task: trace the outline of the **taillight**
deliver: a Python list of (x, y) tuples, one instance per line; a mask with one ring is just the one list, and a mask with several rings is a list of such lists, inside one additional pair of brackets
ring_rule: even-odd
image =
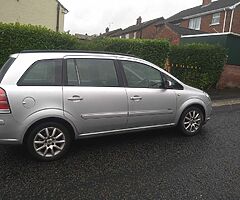
[(1, 87), (0, 90), (0, 113), (10, 113), (10, 106), (8, 102), (7, 96), (5, 90), (4, 91)]

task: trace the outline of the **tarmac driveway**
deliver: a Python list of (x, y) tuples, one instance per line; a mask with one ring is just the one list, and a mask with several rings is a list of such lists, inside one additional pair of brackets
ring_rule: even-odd
[(182, 137), (176, 129), (159, 130), (84, 140), (76, 142), (68, 156), (61, 160), (49, 163), (39, 163), (31, 160), (21, 146), (0, 146), (0, 199), (105, 199), (240, 199), (240, 105), (225, 107), (215, 108), (211, 120), (205, 127), (202, 134), (194, 137)]

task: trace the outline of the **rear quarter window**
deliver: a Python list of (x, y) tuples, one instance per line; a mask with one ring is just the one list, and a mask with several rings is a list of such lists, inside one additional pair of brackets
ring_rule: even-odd
[(4, 77), (6, 73), (15, 60), (15, 58), (10, 57), (2, 67), (0, 70), (0, 82), (1, 84), (2, 80)]
[(18, 82), (18, 86), (58, 86), (62, 85), (62, 61), (61, 59), (57, 60), (41, 60), (36, 62), (31, 66), (28, 69), (20, 79)]

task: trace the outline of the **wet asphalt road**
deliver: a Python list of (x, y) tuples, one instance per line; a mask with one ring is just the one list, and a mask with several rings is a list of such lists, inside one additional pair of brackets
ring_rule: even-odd
[(182, 137), (176, 129), (159, 130), (113, 136), (84, 140), (76, 142), (67, 157), (59, 161), (48, 163), (39, 163), (31, 159), (22, 147), (18, 146), (0, 146), (0, 199), (114, 199), (240, 199), (240, 105), (225, 107), (215, 109), (211, 120), (204, 128), (202, 134), (194, 137)]

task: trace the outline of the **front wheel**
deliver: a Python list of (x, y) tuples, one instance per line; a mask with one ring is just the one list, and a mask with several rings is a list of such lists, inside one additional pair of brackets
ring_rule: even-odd
[(29, 152), (33, 157), (41, 161), (50, 161), (55, 160), (62, 157), (66, 153), (69, 148), (71, 142), (71, 138), (68, 130), (66, 127), (59, 123), (53, 122), (48, 122), (37, 125), (32, 131), (31, 131), (27, 138), (26, 144)]
[(179, 123), (179, 127), (183, 134), (187, 136), (192, 136), (197, 134), (202, 131), (201, 130), (203, 125), (204, 118), (202, 110), (197, 107), (188, 107), (182, 114)]

